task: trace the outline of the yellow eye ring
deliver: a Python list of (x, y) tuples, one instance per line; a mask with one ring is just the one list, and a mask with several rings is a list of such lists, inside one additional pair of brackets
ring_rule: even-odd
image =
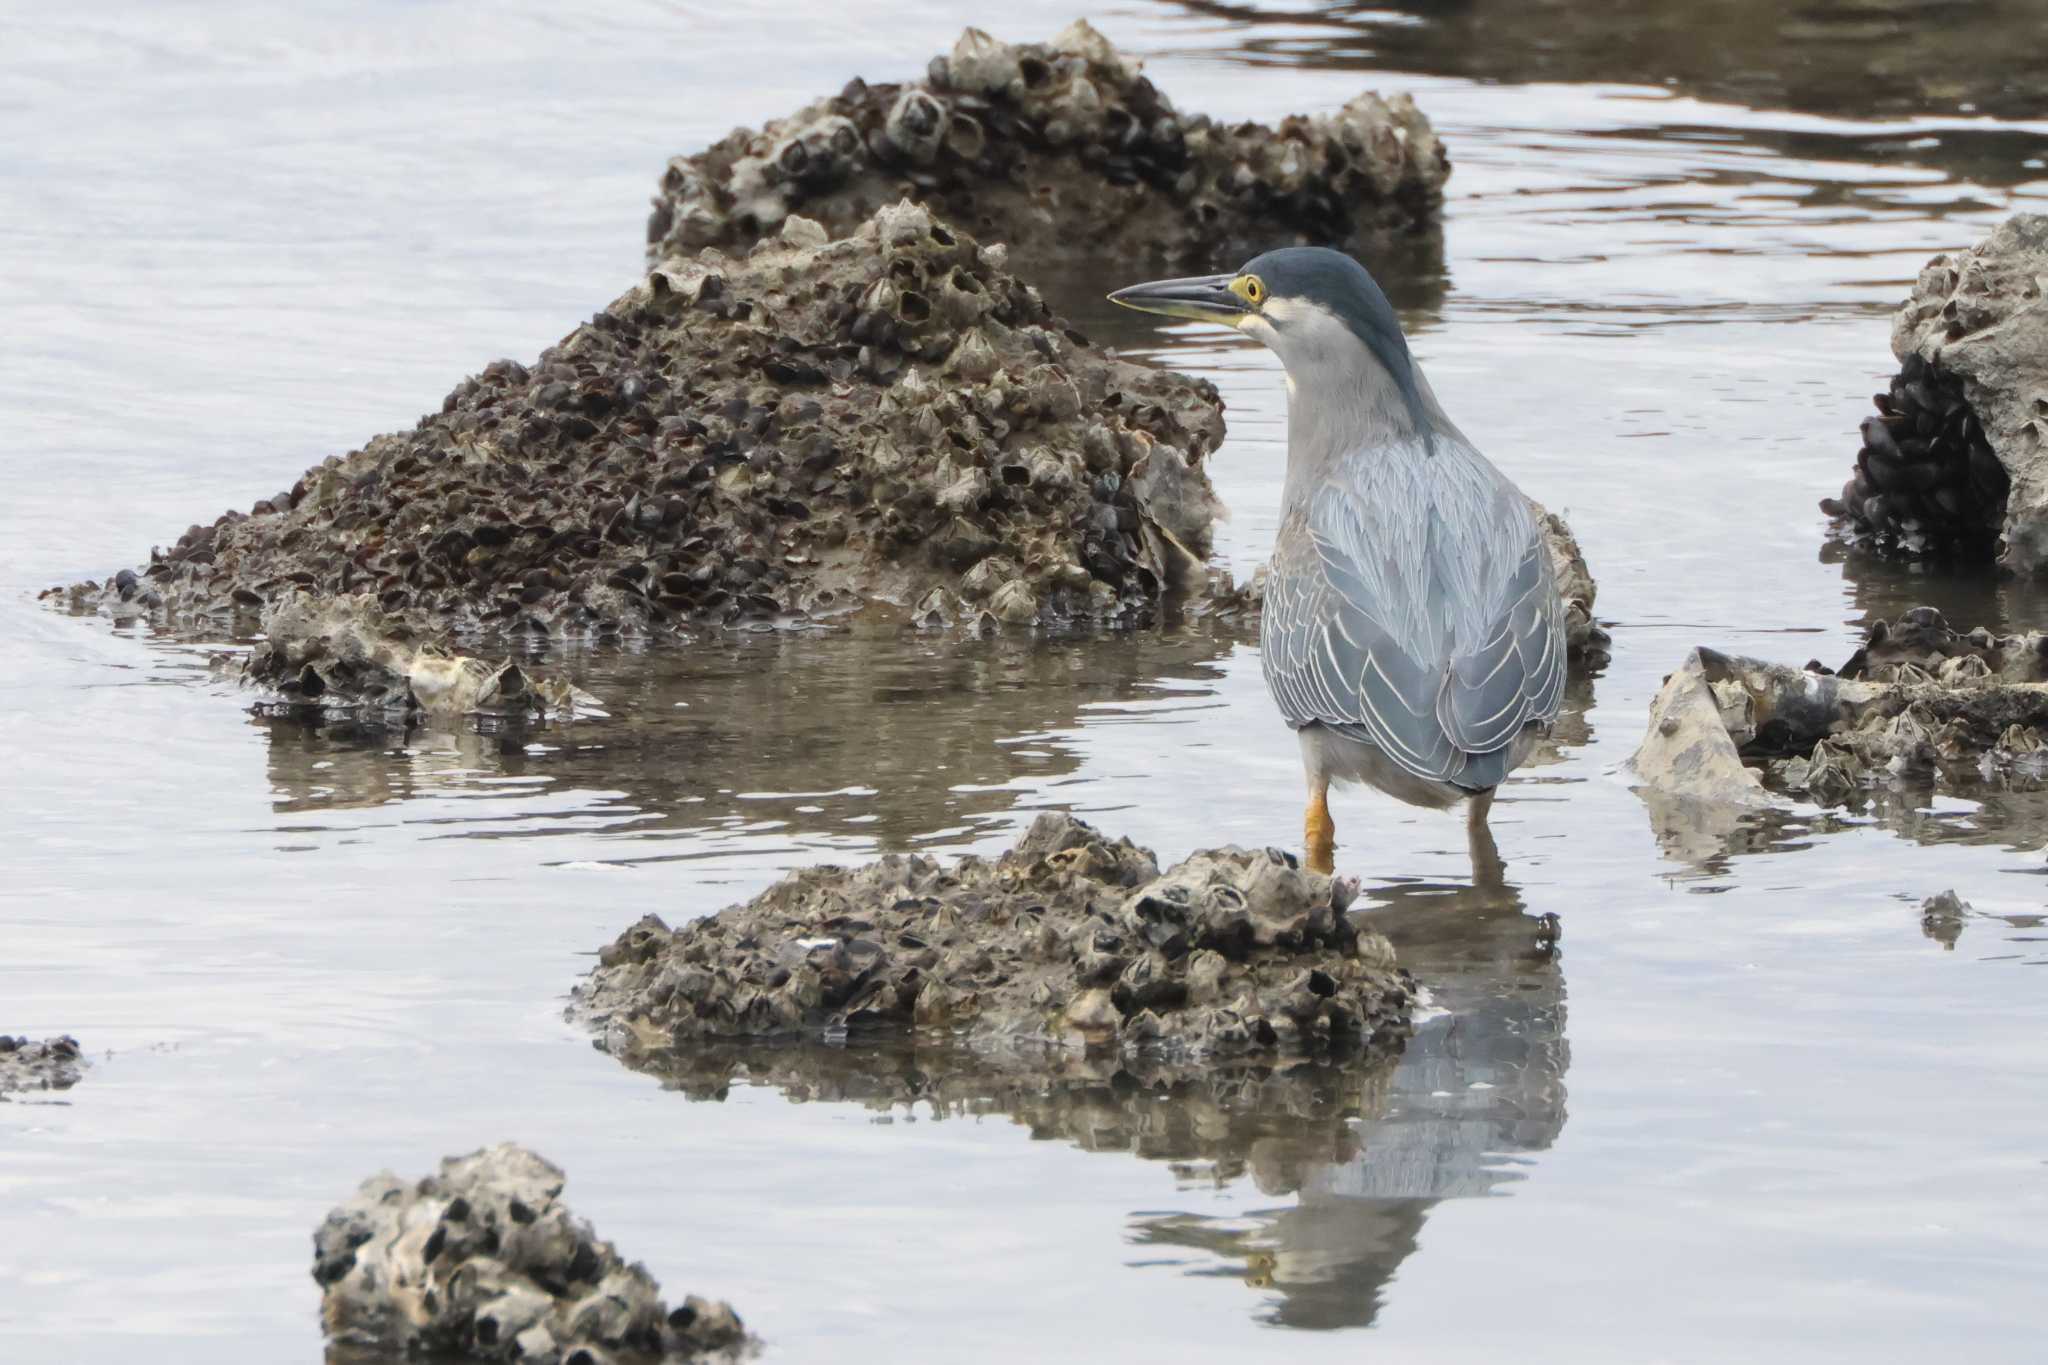
[(1261, 306), (1267, 297), (1267, 291), (1261, 279), (1255, 275), (1242, 275), (1232, 282), (1229, 288), (1253, 307)]

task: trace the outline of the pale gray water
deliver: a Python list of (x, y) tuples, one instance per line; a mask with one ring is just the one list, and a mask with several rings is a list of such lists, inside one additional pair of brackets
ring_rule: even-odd
[[(0, 1029), (78, 1034), (99, 1065), (60, 1098), (0, 1105), (0, 1361), (274, 1361), (318, 1358), (310, 1229), (364, 1175), (515, 1137), (566, 1167), (572, 1204), (673, 1289), (728, 1295), (781, 1359), (1614, 1360), (2033, 1358), (2048, 1249), (2048, 1110), (2040, 801), (1922, 800), (1794, 823), (1694, 865), (1668, 858), (1618, 776), (1659, 679), (1698, 640), (1797, 661), (1846, 656), (1862, 620), (1924, 597), (1995, 627), (2048, 625), (2037, 594), (1823, 563), (1815, 499), (1841, 484), (1868, 394), (1889, 370), (1885, 314), (1925, 257), (2048, 195), (2048, 126), (1970, 114), (1971, 90), (1844, 106), (1846, 83), (1800, 75), (1868, 52), (1820, 26), (1752, 87), (1690, 61), (1689, 6), (1638, 6), (1669, 31), (1670, 73), (1565, 19), (1520, 68), (1509, 29), (1483, 54), (1485, 3), (1445, 28), (1388, 14), (1118, 4), (1093, 16), (1184, 106), (1239, 117), (1334, 106), (1363, 85), (1415, 89), (1456, 161), (1442, 281), (1399, 284), (1418, 352), (1459, 424), (1535, 495), (1569, 514), (1599, 580), (1616, 647), (1560, 763), (1527, 771), (1495, 810), (1519, 905), (1472, 903), (1456, 821), (1358, 795), (1339, 803), (1340, 853), (1444, 1006), (1338, 1151), (1296, 1122), (1167, 1162), (984, 1115), (936, 1121), (736, 1086), (724, 1103), (695, 1103), (594, 1053), (558, 1010), (586, 955), (644, 911), (687, 917), (749, 894), (795, 863), (903, 846), (994, 849), (1038, 809), (1064, 806), (1162, 851), (1295, 838), (1300, 777), (1247, 642), (1209, 635), (1057, 643), (820, 638), (576, 662), (613, 717), (517, 740), (429, 735), (386, 747), (252, 720), (192, 650), (41, 609), (36, 589), (113, 567), (420, 412), (493, 356), (531, 356), (635, 278), (646, 199), (664, 160), (842, 84), (914, 72), (973, 18), (1014, 39), (1050, 34), (1072, 14), (1037, 2), (1015, 6), (799, 5), (793, 17), (731, 7), (97, 5), (14, 17), (0, 67), (0, 681)], [(1217, 380), (1232, 408), (1215, 478), (1235, 510), (1224, 554), (1249, 570), (1270, 538), (1282, 448), (1278, 372), (1263, 350), (1181, 329), (1152, 334), (1089, 312), (1089, 328)], [(1952, 885), (1981, 912), (1949, 952), (1920, 933), (1918, 899)], [(1973, 22), (1985, 51), (2001, 44), (1996, 6), (1950, 15), (1939, 50)], [(2048, 118), (2007, 82), (1979, 98), (2006, 119)]]

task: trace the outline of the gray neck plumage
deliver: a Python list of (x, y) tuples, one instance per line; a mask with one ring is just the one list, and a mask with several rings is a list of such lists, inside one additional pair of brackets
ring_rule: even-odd
[(1338, 461), (1360, 452), (1382, 451), (1407, 458), (1426, 457), (1433, 448), (1435, 435), (1448, 428), (1427, 384), (1401, 344), (1398, 349), (1369, 346), (1332, 316), (1289, 329), (1273, 343), (1287, 369), (1289, 398), (1289, 450), (1282, 509), (1295, 509)]

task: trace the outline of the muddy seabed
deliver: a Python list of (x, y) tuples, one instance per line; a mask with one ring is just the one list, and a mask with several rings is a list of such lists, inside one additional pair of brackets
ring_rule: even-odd
[[(1872, 395), (1898, 374), (1888, 320), (1926, 263), (2048, 197), (2042, 132), (2016, 122), (2002, 61), (1958, 74), (1945, 52), (2008, 52), (1996, 6), (1959, 11), (1923, 45), (1834, 17), (1757, 54), (1754, 85), (1556, 24), (1551, 48), (1473, 43), (1462, 19), (1331, 23), (1151, 6), (1091, 15), (1182, 108), (1233, 123), (1339, 110), (1362, 89), (1411, 90), (1452, 156), (1441, 260), (1388, 281), (1446, 409), (1532, 495), (1568, 518), (1598, 576), (1614, 659), (1575, 690), (1552, 760), (1519, 774), (1495, 810), (1510, 886), (1476, 896), (1456, 823), (1354, 794), (1336, 811), (1361, 925), (1386, 936), (1428, 997), (1398, 1059), (1238, 1060), (1193, 1079), (1136, 1065), (999, 1070), (887, 1048), (704, 1053), (694, 1069), (621, 1066), (559, 1012), (595, 949), (650, 912), (671, 925), (754, 897), (792, 869), (900, 854), (996, 857), (1044, 810), (1067, 810), (1174, 863), (1200, 847), (1282, 843), (1299, 828), (1299, 767), (1263, 693), (1254, 638), (1228, 620), (1094, 637), (887, 631), (749, 637), (686, 652), (546, 644), (521, 664), (567, 660), (609, 714), (523, 732), (391, 731), (250, 717), (194, 649), (35, 607), (35, 589), (105, 574), (203, 509), (242, 507), (372, 432), (400, 430), (496, 356), (533, 357), (641, 271), (646, 195), (669, 157), (796, 111), (852, 74), (915, 81), (970, 21), (1017, 41), (1057, 34), (1073, 11), (801, 7), (765, 67), (753, 15), (608, 8), (569, 28), (538, 7), (280, 11), (257, 36), (236, 11), (115, 4), (26, 26), (0, 62), (33, 98), (8, 108), (0, 292), (16, 338), (0, 387), (14, 481), (0, 507), (0, 727), (11, 775), (0, 809), (0, 1030), (83, 1040), (94, 1062), (79, 1085), (0, 1102), (0, 1359), (102, 1362), (307, 1360), (320, 1349), (310, 1231), (366, 1177), (513, 1140), (560, 1166), (574, 1210), (669, 1290), (729, 1300), (772, 1359), (1627, 1360), (1662, 1358), (2027, 1360), (2037, 1351), (2043, 1217), (2042, 795), (1884, 782), (1828, 808), (1800, 799), (1674, 839), (1621, 775), (1661, 681), (1696, 643), (1787, 665), (1851, 657), (1873, 623), (1928, 603), (1958, 631), (2022, 637), (2048, 624), (2037, 586), (1819, 548)], [(1233, 339), (1113, 317), (1097, 302), (1127, 262), (1045, 280), (1047, 302), (1096, 342), (1218, 385), (1230, 432), (1202, 462), (1233, 515), (1213, 554), (1240, 582), (1265, 556), (1278, 496), (1282, 387), (1268, 356)], [(1662, 30), (1716, 51), (1705, 10), (1657, 5)]]

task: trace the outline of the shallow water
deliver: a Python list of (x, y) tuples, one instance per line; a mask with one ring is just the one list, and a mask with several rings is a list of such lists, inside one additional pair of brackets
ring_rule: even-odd
[[(1203, 843), (1288, 843), (1300, 817), (1294, 745), (1265, 700), (1253, 643), (1220, 629), (1049, 642), (850, 636), (742, 640), (683, 653), (565, 655), (611, 716), (522, 736), (367, 737), (253, 718), (196, 649), (42, 610), (36, 589), (111, 569), (420, 411), (495, 355), (530, 356), (632, 281), (647, 198), (663, 160), (863, 75), (913, 73), (972, 16), (944, 5), (809, 6), (773, 33), (742, 7), (376, 4), (347, 11), (99, 4), (13, 26), (0, 66), (0, 419), (9, 496), (0, 504), (0, 1029), (78, 1035), (98, 1063), (76, 1090), (0, 1106), (0, 1360), (260, 1362), (318, 1357), (310, 1229), (364, 1175), (515, 1137), (566, 1167), (571, 1204), (672, 1289), (728, 1295), (781, 1359), (1380, 1358), (1411, 1360), (2032, 1357), (2048, 1246), (2040, 798), (1889, 793), (1860, 811), (1802, 812), (1723, 840), (1659, 829), (1619, 775), (1659, 680), (1695, 641), (1797, 662), (1847, 656), (1863, 622), (1921, 599), (2001, 629), (2048, 624), (2039, 592), (1830, 561), (1814, 503), (1845, 477), (1867, 396), (1890, 371), (1886, 314), (1925, 258), (2048, 196), (2048, 114), (2007, 70), (2033, 41), (1995, 3), (1948, 8), (1938, 34), (1888, 34), (1883, 60), (1925, 51), (1925, 81), (1843, 79), (1872, 45), (1840, 28), (1922, 11), (1875, 3), (1820, 8), (1728, 68), (1689, 6), (1629, 6), (1667, 40), (1624, 42), (1552, 4), (1537, 43), (1497, 4), (1362, 11), (1119, 4), (1095, 16), (1185, 106), (1239, 118), (1334, 106), (1363, 85), (1414, 89), (1455, 158), (1441, 271), (1389, 281), (1438, 393), (1466, 431), (1533, 494), (1568, 514), (1599, 579), (1616, 658), (1577, 694), (1558, 760), (1521, 773), (1495, 809), (1512, 892), (1476, 897), (1456, 821), (1358, 794), (1338, 804), (1340, 861), (1439, 1006), (1391, 1074), (1340, 1074), (1220, 1117), (1214, 1094), (1157, 1100), (1083, 1083), (960, 1088), (876, 1109), (844, 1075), (670, 1089), (595, 1052), (559, 1009), (591, 952), (639, 915), (707, 913), (805, 861), (999, 847), (1039, 809), (1068, 808), (1174, 858)], [(1284, 441), (1277, 369), (1250, 344), (1104, 315), (1091, 276), (1056, 282), (1089, 331), (1218, 382), (1231, 410), (1214, 477), (1234, 511), (1221, 554), (1244, 573), (1270, 541)], [(1918, 900), (1952, 886), (1978, 911), (1950, 947), (1922, 933)], [(1071, 15), (1036, 1), (1004, 11), (1003, 37), (1048, 35)]]

